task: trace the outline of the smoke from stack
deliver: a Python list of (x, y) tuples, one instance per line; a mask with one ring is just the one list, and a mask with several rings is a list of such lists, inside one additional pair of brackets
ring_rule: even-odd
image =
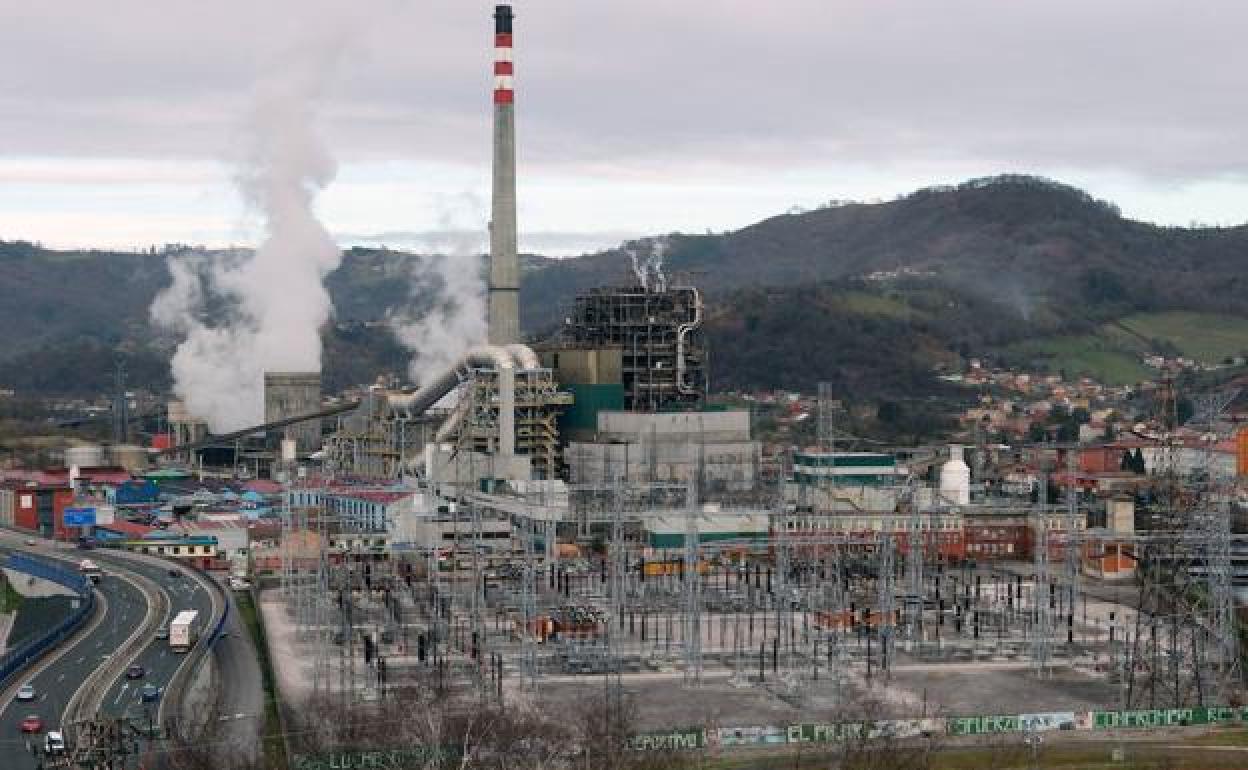
[(264, 413), (263, 375), (265, 371), (320, 371), (322, 361), (320, 331), (331, 315), (331, 302), (323, 279), (341, 263), (341, 252), (313, 211), (314, 198), (335, 176), (336, 165), (314, 127), (317, 100), (341, 53), (345, 35), (338, 26), (321, 38), (281, 58), (279, 69), (256, 86), (249, 126), (252, 146), (237, 181), (244, 199), (261, 220), (265, 235), (255, 252), (184, 253), (169, 258), (173, 283), (157, 296), (149, 312), (156, 325), (183, 337), (172, 359), (174, 390), (190, 413), (207, 421), (212, 432), (224, 432), (260, 423)]
[(629, 258), (634, 273), (641, 287), (649, 291), (662, 292), (667, 289), (667, 279), (663, 271), (663, 261), (670, 247), (670, 240), (666, 235), (624, 243), (622, 249)]
[(493, 166), (492, 207), (488, 301), (488, 342), (493, 345), (504, 345), (519, 342), (519, 271), (517, 253), (514, 99), (513, 18), (511, 5), (496, 5), (494, 17), (495, 21)]
[(447, 214), (444, 232), (455, 233), (430, 244), (434, 253), (414, 255), (409, 264), (414, 309), (392, 314), (388, 319), (395, 338), (415, 355), (407, 370), (412, 382), (423, 384), (442, 373), (470, 349), (483, 343), (486, 338), (486, 284), (482, 275), (484, 234), (454, 228)]

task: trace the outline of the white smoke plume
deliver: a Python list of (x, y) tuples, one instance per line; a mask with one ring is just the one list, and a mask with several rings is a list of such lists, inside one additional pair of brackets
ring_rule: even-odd
[(345, 41), (345, 25), (334, 25), (333, 29), (284, 55), (274, 73), (256, 86), (249, 124), (250, 152), (237, 179), (242, 195), (263, 224), (264, 236), (256, 251), (170, 256), (173, 283), (156, 297), (150, 312), (154, 323), (183, 337), (172, 359), (175, 392), (191, 413), (206, 420), (214, 433), (255, 425), (263, 419), (263, 372), (321, 370), (321, 329), (333, 311), (323, 278), (340, 264), (341, 252), (313, 212), (314, 197), (333, 179), (337, 168), (316, 130), (314, 122), (319, 94), (338, 60)]
[(658, 292), (666, 291), (667, 280), (663, 270), (663, 261), (670, 247), (670, 240), (666, 235), (632, 241), (624, 244), (622, 248), (629, 257), (634, 274), (643, 289)]
[(486, 283), (483, 277), (485, 234), (446, 227), (443, 231), (459, 233), (433, 245), (436, 253), (414, 255), (411, 262), (412, 296), (422, 306), (410, 311), (392, 314), (389, 320), (394, 336), (415, 355), (409, 366), (409, 377), (413, 382), (424, 383), (443, 372), (470, 348), (484, 343), (487, 336), (486, 311)]

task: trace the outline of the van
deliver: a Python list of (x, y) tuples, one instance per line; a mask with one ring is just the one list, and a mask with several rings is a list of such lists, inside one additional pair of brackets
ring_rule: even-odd
[(45, 754), (50, 755), (62, 755), (65, 751), (65, 743), (63, 735), (60, 731), (49, 731), (45, 737)]

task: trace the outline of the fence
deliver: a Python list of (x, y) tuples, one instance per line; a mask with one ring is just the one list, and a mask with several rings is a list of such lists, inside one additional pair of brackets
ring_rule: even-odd
[(1181, 727), (1233, 723), (1248, 723), (1248, 707), (1199, 707), (1195, 708), (1118, 711), (1076, 711), (869, 721), (865, 722), (805, 723), (779, 726), (703, 727), (679, 727), (636, 735), (629, 742), (636, 750), (691, 750), (755, 745), (841, 742), (853, 738), (909, 738), (942, 734), (954, 736), (1042, 732), (1054, 730), (1090, 731), (1115, 729), (1148, 730), (1164, 727)]
[(14, 553), (9, 556), (3, 567), (52, 582), (74, 591), (81, 599), (69, 616), (40, 636), (23, 643), (0, 658), (0, 688), (6, 685), (10, 678), (57, 645), (77, 630), (94, 609), (95, 595), (90, 581), (72, 570), (54, 563), (26, 555)]

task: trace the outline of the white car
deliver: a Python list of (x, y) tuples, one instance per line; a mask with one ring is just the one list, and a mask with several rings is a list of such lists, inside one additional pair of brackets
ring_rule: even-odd
[(17, 701), (34, 701), (37, 695), (34, 687), (27, 683), (18, 689), (16, 696)]
[(45, 753), (48, 755), (58, 755), (65, 753), (65, 743), (63, 735), (60, 731), (50, 731), (46, 734), (45, 741)]

